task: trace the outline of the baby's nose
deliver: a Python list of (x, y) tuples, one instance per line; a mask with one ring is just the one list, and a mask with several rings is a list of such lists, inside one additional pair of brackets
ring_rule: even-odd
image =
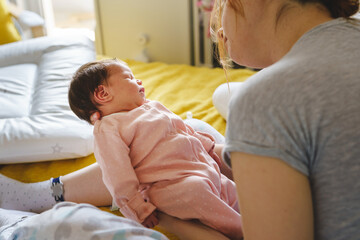
[(136, 80), (138, 85), (142, 85), (142, 81), (138, 79)]

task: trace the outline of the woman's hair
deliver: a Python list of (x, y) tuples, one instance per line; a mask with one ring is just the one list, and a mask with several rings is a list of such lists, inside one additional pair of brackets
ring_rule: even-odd
[[(222, 39), (219, 39), (219, 35), (222, 34), (222, 21), (222, 16), (224, 7), (226, 3), (226, 0), (214, 0), (213, 9), (211, 14), (210, 25), (210, 31), (212, 39), (216, 44), (215, 52), (215, 56), (218, 60), (225, 70), (232, 65), (232, 62), (227, 53), (223, 42)], [(239, 13), (239, 14), (244, 15), (242, 6), (240, 0), (227, 0), (229, 5)]]
[[(223, 8), (227, 1), (230, 7), (240, 14), (244, 16), (243, 8), (240, 0), (214, 0), (214, 4), (210, 22), (211, 30), (210, 28), (212, 39), (216, 44), (216, 48), (215, 52), (216, 56), (220, 63), (225, 69), (231, 66), (231, 61), (228, 57), (222, 39), (219, 39), (219, 35), (222, 28), (221, 18), (223, 13)], [(355, 14), (359, 11), (359, 0), (288, 0), (292, 2), (297, 2), (301, 4), (316, 3), (322, 4), (323, 6), (327, 8), (333, 18), (340, 18), (338, 17), (348, 18)]]
[(107, 59), (103, 60), (95, 61), (84, 64), (80, 67), (75, 73), (70, 84), (68, 95), (69, 104), (72, 111), (81, 119), (85, 120), (91, 124), (90, 117), (94, 112), (98, 111), (97, 104), (93, 100), (93, 95), (98, 86), (105, 83), (109, 75), (108, 67), (112, 65), (120, 63), (120, 61), (116, 59)]
[(355, 14), (359, 11), (359, 0), (293, 0), (295, 1), (303, 4), (310, 3), (320, 3), (326, 7), (329, 11), (332, 17), (335, 18), (343, 17), (344, 18), (348, 18)]

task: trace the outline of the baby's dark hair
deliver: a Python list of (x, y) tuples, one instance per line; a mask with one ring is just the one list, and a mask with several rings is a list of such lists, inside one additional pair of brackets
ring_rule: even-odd
[(87, 63), (81, 66), (75, 73), (70, 84), (68, 95), (69, 104), (72, 111), (81, 119), (85, 120), (91, 124), (90, 117), (94, 112), (98, 111), (97, 104), (93, 100), (93, 95), (98, 86), (102, 84), (106, 83), (107, 79), (109, 75), (108, 67), (112, 65), (121, 63), (121, 61), (114, 59), (105, 59), (103, 60), (95, 61)]

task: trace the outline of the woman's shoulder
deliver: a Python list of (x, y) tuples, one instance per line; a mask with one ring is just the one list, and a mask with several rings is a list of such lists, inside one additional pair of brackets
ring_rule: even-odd
[(358, 41), (360, 34), (360, 21), (353, 19), (348, 20), (339, 18), (320, 25), (311, 30), (298, 40), (289, 52), (281, 59), (277, 62), (250, 77), (246, 82), (246, 91), (242, 91), (244, 95), (249, 94), (257, 94), (262, 96), (276, 91), (275, 97), (277, 96), (282, 98), (293, 97), (301, 93), (304, 96), (313, 94), (315, 96), (322, 92), (326, 94), (323, 90), (330, 86), (342, 89), (350, 85), (355, 85), (360, 74), (360, 68), (357, 67), (360, 60), (360, 41)]
[(327, 62), (338, 55), (342, 56), (345, 54), (351, 53), (358, 50), (360, 46), (360, 41), (358, 41), (360, 34), (360, 19), (352, 19), (339, 18), (320, 24), (307, 32), (301, 37), (300, 37), (287, 55), (293, 56), (302, 54), (309, 57), (319, 59), (317, 58), (328, 57)]

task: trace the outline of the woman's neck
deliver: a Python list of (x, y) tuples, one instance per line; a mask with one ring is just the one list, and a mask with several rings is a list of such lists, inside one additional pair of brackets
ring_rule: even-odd
[(319, 4), (312, 4), (300, 5), (298, 2), (288, 6), (282, 13), (278, 20), (275, 31), (274, 38), (275, 43), (272, 52), (272, 58), (273, 62), (280, 60), (285, 54), (289, 52), (293, 45), (307, 32), (317, 26), (328, 21), (333, 20), (329, 12), (326, 8)]

